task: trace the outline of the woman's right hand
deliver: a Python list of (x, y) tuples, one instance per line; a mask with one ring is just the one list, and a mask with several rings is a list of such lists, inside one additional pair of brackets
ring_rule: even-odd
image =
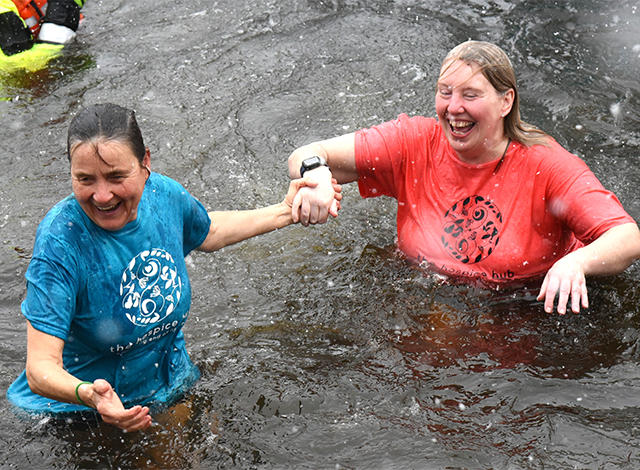
[(125, 409), (120, 399), (109, 383), (105, 380), (101, 379), (96, 379), (92, 385), (87, 384), (83, 387), (91, 387), (91, 398), (96, 409), (100, 414), (105, 423), (110, 424), (119, 428), (126, 432), (132, 432), (148, 428), (152, 423), (152, 419), (149, 413), (149, 407), (137, 405), (129, 409)]
[(83, 403), (94, 408), (99, 412), (106, 423), (113, 425), (127, 432), (141, 430), (150, 426), (152, 422), (148, 407), (136, 406), (126, 410), (117, 394), (106, 380), (98, 379), (91, 383), (84, 383), (76, 388), (79, 379), (69, 374), (63, 367), (62, 357), (64, 346), (64, 341), (58, 338), (38, 330), (27, 321), (27, 365), (26, 369), (29, 386), (33, 392), (46, 397), (69, 403), (77, 403), (77, 397), (81, 399)]

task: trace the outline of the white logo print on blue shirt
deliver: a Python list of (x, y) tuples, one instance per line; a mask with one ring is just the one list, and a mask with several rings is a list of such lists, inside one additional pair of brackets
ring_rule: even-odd
[(173, 312), (180, 299), (182, 287), (180, 278), (177, 274), (177, 269), (173, 259), (169, 253), (160, 249), (142, 252), (132, 259), (122, 276), (120, 287), (120, 294), (123, 299), (123, 306), (126, 312), (126, 317), (134, 324), (140, 326), (152, 325), (161, 321)]

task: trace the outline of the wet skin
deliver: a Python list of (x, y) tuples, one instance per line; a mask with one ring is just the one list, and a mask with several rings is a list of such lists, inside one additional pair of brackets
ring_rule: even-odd
[(71, 172), (73, 192), (83, 210), (94, 223), (105, 230), (114, 231), (120, 230), (128, 223), (136, 219), (138, 206), (149, 174), (150, 159), (148, 149), (141, 164), (126, 143), (115, 142), (99, 142), (96, 147), (93, 143), (83, 143), (71, 150)]
[(499, 159), (503, 154), (507, 141), (504, 131), (503, 117), (511, 110), (514, 95), (512, 89), (501, 95), (479, 71), (479, 65), (468, 64), (460, 60), (456, 60), (443, 63), (438, 83), (435, 101), (437, 114), (443, 130), (449, 142), (461, 161), (470, 164), (483, 164)]

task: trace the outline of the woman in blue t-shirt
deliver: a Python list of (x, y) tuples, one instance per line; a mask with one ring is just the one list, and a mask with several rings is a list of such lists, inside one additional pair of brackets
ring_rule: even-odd
[[(184, 257), (193, 250), (210, 252), (260, 234), (292, 224), (291, 206), (300, 187), (317, 185), (308, 178), (293, 181), (283, 202), (257, 210), (209, 212), (176, 181), (150, 171), (150, 152), (145, 146), (133, 111), (111, 104), (92, 106), (81, 112), (70, 124), (67, 147), (71, 170), (73, 193), (52, 208), (38, 227), (32, 260), (26, 273), (27, 295), (21, 309), (27, 320), (27, 368), (10, 387), (6, 396), (15, 405), (28, 412), (63, 413), (95, 408), (104, 421), (129, 432), (143, 429), (152, 424), (148, 404), (174, 402), (200, 375), (186, 351), (182, 328), (189, 314), (191, 290)], [(341, 189), (336, 184), (337, 196), (333, 216), (337, 215)]]

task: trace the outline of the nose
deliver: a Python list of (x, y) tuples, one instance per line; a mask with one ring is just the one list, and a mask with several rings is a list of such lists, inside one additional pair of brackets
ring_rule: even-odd
[(92, 197), (96, 204), (100, 205), (109, 203), (113, 197), (113, 192), (110, 185), (108, 181), (104, 180), (100, 180), (95, 183), (95, 190)]
[(451, 96), (448, 107), (448, 112), (451, 114), (460, 114), (464, 112), (464, 101), (459, 94), (454, 92)]

